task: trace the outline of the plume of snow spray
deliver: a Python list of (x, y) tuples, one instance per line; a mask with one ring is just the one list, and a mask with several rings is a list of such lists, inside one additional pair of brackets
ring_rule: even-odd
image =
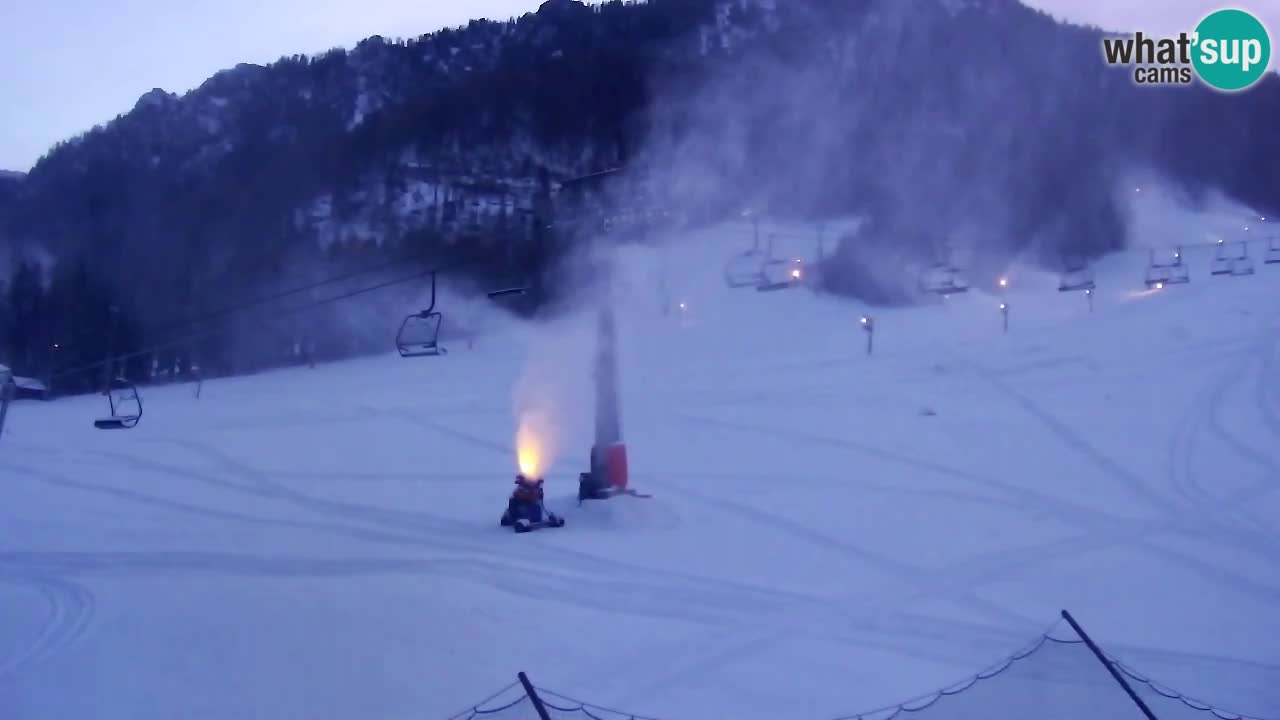
[(594, 348), (593, 327), (581, 314), (564, 316), (553, 323), (541, 323), (534, 326), (527, 359), (513, 391), (512, 406), (516, 428), (514, 437), (520, 473), (532, 477), (545, 477), (565, 451), (574, 444), (582, 433), (585, 417), (591, 407), (591, 361)]

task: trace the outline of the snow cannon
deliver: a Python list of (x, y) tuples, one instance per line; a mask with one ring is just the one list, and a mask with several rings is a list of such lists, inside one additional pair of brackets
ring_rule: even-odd
[(622, 495), (645, 498), (651, 496), (638, 493), (629, 487), (629, 474), (626, 444), (619, 442), (601, 446), (593, 446), (590, 457), (590, 471), (579, 474), (579, 504), (586, 500), (603, 500)]
[(515, 480), (516, 486), (511, 495), (507, 508), (500, 521), (501, 526), (513, 528), (516, 533), (525, 533), (544, 528), (557, 528), (565, 526), (564, 519), (547, 510), (544, 503), (543, 478), (530, 478), (520, 473)]

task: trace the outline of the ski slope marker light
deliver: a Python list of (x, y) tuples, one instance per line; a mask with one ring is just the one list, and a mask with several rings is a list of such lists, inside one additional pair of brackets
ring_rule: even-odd
[(1002, 288), (1008, 288), (1008, 280), (1005, 276), (999, 279), (999, 286)]
[(867, 335), (867, 354), (871, 356), (873, 349), (874, 321), (868, 316), (863, 316), (861, 319), (861, 324)]
[(1164, 288), (1164, 284), (1163, 282), (1159, 282), (1155, 284), (1155, 289), (1160, 290)]
[(1003, 331), (1007, 333), (1009, 326), (1008, 318), (1009, 312), (1009, 307), (1007, 303), (1002, 303), (999, 307), (1002, 314), (1003, 322)]

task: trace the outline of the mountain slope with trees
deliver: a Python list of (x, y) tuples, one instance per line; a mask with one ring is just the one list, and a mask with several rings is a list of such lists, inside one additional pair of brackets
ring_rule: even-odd
[[(866, 270), (884, 257), (927, 257), (943, 239), (964, 242), (991, 259), (1031, 250), (1049, 264), (1068, 251), (1094, 255), (1124, 245), (1125, 220), (1112, 190), (1133, 169), (1161, 173), (1194, 194), (1216, 188), (1264, 210), (1277, 207), (1279, 139), (1264, 130), (1280, 120), (1280, 80), (1235, 97), (1196, 88), (1143, 89), (1099, 60), (1099, 32), (1065, 25), (1010, 0), (655, 0), (586, 6), (574, 0), (549, 0), (538, 11), (507, 22), (481, 21), (407, 41), (373, 37), (352, 48), (228, 69), (183, 96), (154, 89), (127, 114), (52, 149), (22, 179), (0, 178), (0, 242), (8, 248), (0, 346), (19, 372), (58, 378), (67, 391), (94, 387), (102, 371), (65, 372), (115, 353), (137, 353), (127, 370), (138, 379), (186, 373), (194, 363), (208, 373), (242, 372), (281, 363), (379, 350), (423, 289), (413, 283), (302, 313), (300, 305), (435, 265), (465, 263), (453, 275), (499, 285), (539, 276), (577, 241), (554, 226), (553, 206), (561, 181), (625, 163), (642, 170), (663, 205), (702, 219), (731, 216), (746, 207), (801, 218), (862, 214), (870, 218), (863, 233), (843, 242), (831, 275), (834, 290), (891, 302), (902, 297)], [(244, 313), (220, 312), (247, 300), (367, 267), (385, 268)]]

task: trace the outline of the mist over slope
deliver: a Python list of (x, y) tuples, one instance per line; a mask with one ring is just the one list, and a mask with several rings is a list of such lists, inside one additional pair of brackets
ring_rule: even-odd
[[(1277, 207), (1274, 170), (1256, 157), (1276, 157), (1280, 147), (1264, 127), (1279, 118), (1280, 79), (1270, 77), (1253, 93), (1228, 97), (1199, 87), (1163, 89), (1136, 86), (1127, 71), (1109, 68), (1099, 58), (1101, 32), (1059, 23), (1012, 0), (957, 2), (875, 0), (861, 3), (797, 3), (778, 10), (777, 30), (711, 67), (689, 86), (674, 90), (652, 143), (683, 198), (695, 189), (695, 205), (723, 199), (727, 192), (771, 213), (806, 218), (862, 213), (869, 222), (843, 245), (831, 271), (832, 289), (873, 301), (905, 301), (914, 278), (882, 270), (931, 260), (952, 244), (982, 271), (1005, 266), (1015, 257), (1059, 269), (1067, 256), (1093, 257), (1124, 247), (1130, 238), (1125, 206), (1137, 175), (1175, 187), (1190, 207), (1221, 191), (1262, 211)], [(1217, 130), (1229, 122), (1231, 134)]]

